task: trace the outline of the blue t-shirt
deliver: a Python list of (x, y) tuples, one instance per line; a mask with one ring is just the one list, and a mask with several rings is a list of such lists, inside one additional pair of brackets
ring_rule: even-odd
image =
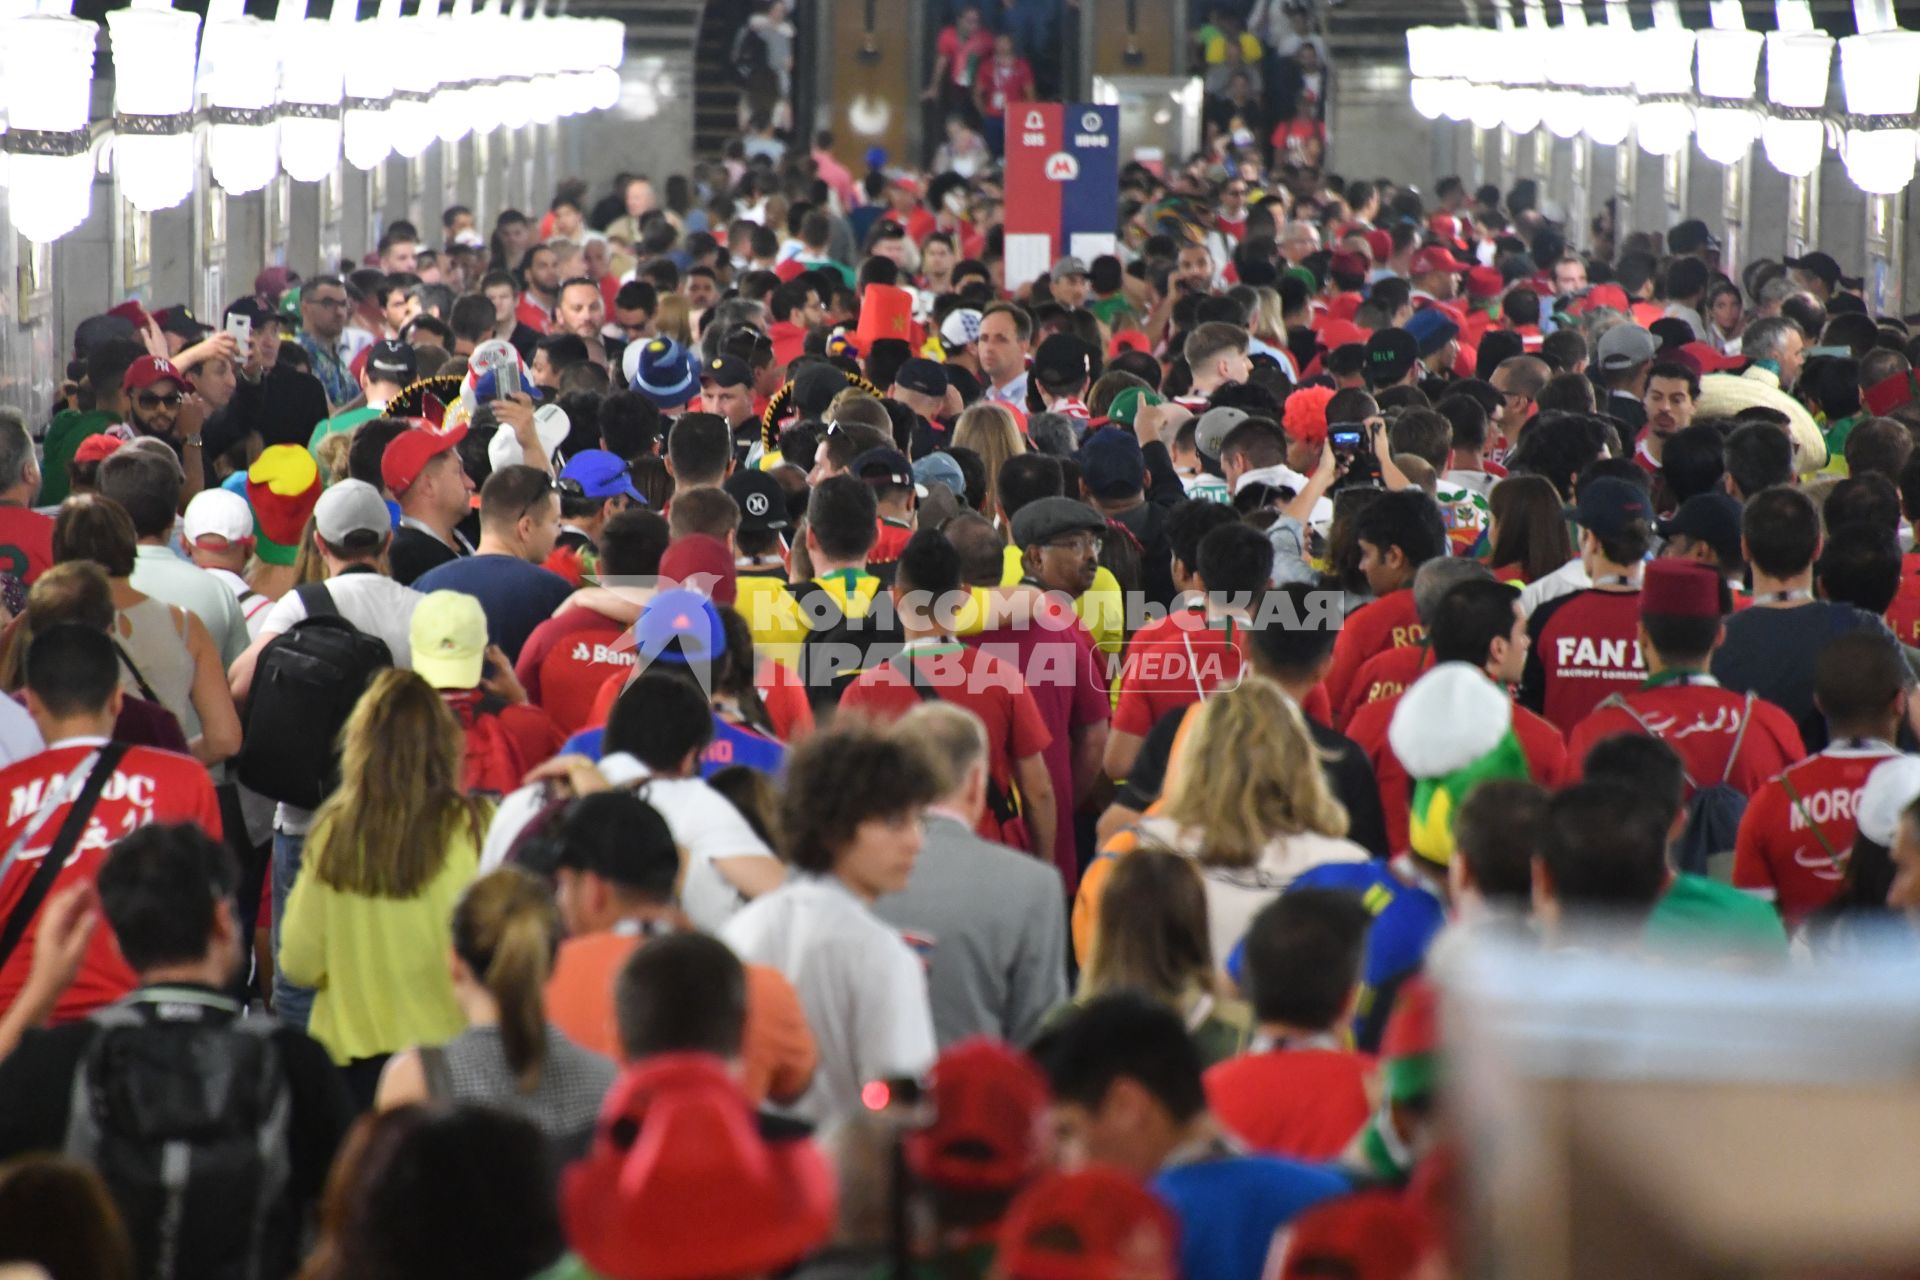
[(1330, 1169), (1269, 1156), (1246, 1155), (1182, 1165), (1164, 1170), (1153, 1179), (1150, 1187), (1174, 1212), (1181, 1225), (1181, 1273), (1185, 1280), (1255, 1280), (1262, 1275), (1277, 1230), (1317, 1203), (1351, 1192), (1348, 1179)]
[[(714, 720), (714, 738), (699, 759), (699, 774), (704, 779), (731, 765), (744, 765), (771, 775), (777, 774), (783, 766), (786, 749), (782, 743), (749, 729), (727, 723), (715, 715)], [(584, 755), (597, 762), (603, 756), (603, 726), (578, 731), (563, 746), (562, 753)]]
[[(1374, 917), (1367, 936), (1359, 1002), (1352, 1022), (1356, 1049), (1366, 1053), (1377, 1053), (1394, 997), (1403, 980), (1422, 969), (1428, 949), (1445, 922), (1445, 908), (1429, 890), (1399, 878), (1381, 862), (1318, 865), (1294, 879), (1285, 890), (1312, 889), (1353, 892)], [(1227, 975), (1244, 988), (1243, 964), (1245, 939), (1236, 944), (1226, 963)]]
[(478, 599), (488, 620), (489, 642), (502, 648), (509, 661), (515, 661), (528, 636), (569, 598), (575, 588), (555, 573), (512, 556), (491, 554), (462, 557), (442, 564), (422, 574), (409, 585), (419, 592), (450, 590), (468, 594)]

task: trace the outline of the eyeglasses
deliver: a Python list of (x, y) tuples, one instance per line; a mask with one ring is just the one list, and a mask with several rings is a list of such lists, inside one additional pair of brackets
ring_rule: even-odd
[(183, 394), (179, 392), (174, 392), (163, 395), (147, 392), (142, 392), (137, 396), (138, 403), (144, 408), (151, 409), (160, 407), (177, 408), (183, 401)]
[(1070, 551), (1079, 554), (1089, 554), (1098, 555), (1104, 547), (1104, 539), (1098, 536), (1087, 534), (1083, 534), (1068, 539), (1052, 541), (1042, 545), (1048, 549)]

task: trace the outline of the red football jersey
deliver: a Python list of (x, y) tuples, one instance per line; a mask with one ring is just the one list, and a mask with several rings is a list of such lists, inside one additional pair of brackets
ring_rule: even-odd
[(1861, 791), (1875, 766), (1898, 753), (1892, 745), (1876, 741), (1850, 740), (1839, 742), (1784, 772), (1755, 793), (1739, 826), (1732, 883), (1774, 901), (1790, 929), (1832, 900), (1842, 888), (1847, 860), (1857, 833), (1856, 813)]
[(1567, 734), (1611, 694), (1636, 690), (1647, 675), (1638, 644), (1639, 592), (1587, 589), (1551, 600), (1537, 608), (1528, 623), (1531, 643), (1518, 700)]
[(1369, 659), (1362, 665), (1350, 685), (1346, 702), (1334, 727), (1338, 728), (1346, 724), (1362, 705), (1400, 694), (1433, 663), (1432, 650), (1424, 644), (1392, 648)]
[(1183, 609), (1139, 629), (1126, 649), (1112, 729), (1143, 738), (1165, 713), (1192, 705), (1217, 687), (1231, 687), (1241, 673), (1248, 641), (1245, 627), (1230, 622), (1210, 623), (1202, 609)]
[[(1365, 752), (1374, 769), (1390, 850), (1396, 854), (1407, 851), (1412, 779), (1393, 751), (1387, 736), (1393, 713), (1403, 693), (1361, 706), (1344, 732)], [(1566, 781), (1568, 770), (1565, 743), (1559, 731), (1550, 723), (1516, 703), (1513, 709), (1513, 730), (1527, 761), (1532, 780), (1550, 791)]]
[[(207, 769), (189, 756), (138, 746), (129, 748), (103, 790), (75, 850), (56, 879), (49, 896), (77, 881), (93, 881), (112, 843), (148, 823), (195, 823), (217, 840), (222, 834), (219, 805)], [(68, 740), (0, 771), (0, 795), (6, 802), (6, 823), (0, 834), (0, 849), (9, 848), (45, 804), (55, 784), (63, 784), (68, 796), (77, 795), (85, 779), (74, 775), (104, 740)], [(137, 983), (104, 921), (93, 933), (77, 976), (55, 1004), (52, 1021), (76, 1020), (130, 992)], [(0, 920), (11, 914), (67, 817), (70, 801), (56, 804), (0, 884)], [(0, 1010), (9, 1007), (23, 986), (31, 966), (37, 922), (28, 927), (0, 974)]]
[(1301, 1048), (1252, 1053), (1223, 1061), (1207, 1070), (1203, 1081), (1209, 1105), (1225, 1128), (1255, 1151), (1303, 1161), (1329, 1161), (1342, 1153), (1370, 1115), (1367, 1081), (1375, 1067), (1372, 1057), (1338, 1049)]
[(564, 733), (568, 735), (589, 724), (594, 700), (609, 677), (628, 675), (637, 661), (631, 644), (620, 644), (627, 627), (588, 608), (566, 608), (535, 628), (524, 645), (516, 662), (516, 675), (534, 704), (544, 709)]
[(1345, 619), (1335, 643), (1331, 665), (1324, 680), (1332, 704), (1337, 708), (1346, 707), (1353, 684), (1366, 660), (1391, 649), (1419, 645), (1425, 638), (1424, 628), (1419, 622), (1411, 589), (1393, 591), (1360, 608)]
[[(1595, 743), (1620, 734), (1640, 735), (1650, 730), (1680, 754), (1688, 777), (1697, 786), (1711, 786), (1723, 780), (1747, 797), (1807, 754), (1796, 723), (1784, 710), (1762, 699), (1753, 698), (1751, 717), (1747, 716), (1747, 697), (1721, 688), (1711, 676), (1697, 675), (1622, 695), (1627, 708), (1602, 706), (1579, 722), (1568, 737), (1569, 779), (1583, 777), (1585, 758)], [(1736, 740), (1739, 744), (1738, 759), (1732, 758)]]
[(1901, 643), (1912, 646), (1920, 643), (1920, 553), (1910, 552), (1903, 557), (1902, 574), (1897, 595), (1885, 614), (1885, 620)]

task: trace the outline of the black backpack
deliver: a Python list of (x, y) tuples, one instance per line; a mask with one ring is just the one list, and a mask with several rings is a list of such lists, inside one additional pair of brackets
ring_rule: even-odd
[(269, 643), (261, 652), (250, 692), (243, 745), (237, 761), (237, 780), (266, 797), (304, 809), (313, 810), (338, 786), (339, 736), (357, 701), (377, 672), (394, 665), (386, 642), (363, 633), (342, 617), (324, 583), (309, 583), (296, 589), (307, 610), (307, 617)]
[(292, 1094), (272, 1035), (278, 1024), (270, 1019), (211, 1019), (199, 992), (152, 990), (107, 1007), (91, 1016), (99, 1030), (75, 1075), (64, 1152), (100, 1173), (130, 1233), (142, 1280), (264, 1280), (284, 1274), (296, 1256), (295, 1221), (289, 1202)]
[(807, 633), (800, 650), (797, 673), (818, 720), (829, 716), (845, 691), (863, 671), (880, 666), (902, 651), (906, 638), (886, 592), (877, 589), (865, 616), (849, 618), (831, 593), (817, 581), (787, 584), (787, 590), (797, 601)]

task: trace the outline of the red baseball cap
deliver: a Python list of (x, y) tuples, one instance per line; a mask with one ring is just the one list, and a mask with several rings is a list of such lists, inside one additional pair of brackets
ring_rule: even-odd
[(1724, 354), (1706, 343), (1697, 341), (1682, 344), (1671, 354), (1695, 369), (1699, 375), (1728, 371), (1740, 368), (1747, 362), (1741, 357)]
[(87, 437), (79, 444), (72, 461), (77, 464), (98, 462), (118, 451), (126, 442), (116, 437), (104, 434), (95, 434)]
[(1390, 232), (1384, 229), (1376, 228), (1365, 233), (1364, 237), (1367, 243), (1375, 265), (1383, 265), (1392, 255), (1392, 237)]
[(1345, 250), (1334, 252), (1329, 261), (1329, 272), (1340, 274), (1366, 276), (1370, 268), (1366, 259), (1357, 253)]
[(1466, 292), (1470, 299), (1483, 300), (1502, 296), (1505, 290), (1504, 277), (1498, 268), (1490, 266), (1473, 266), (1466, 272)]
[(142, 390), (162, 381), (172, 381), (184, 391), (193, 392), (194, 385), (191, 379), (166, 358), (150, 355), (140, 357), (129, 366), (123, 378), (122, 391), (131, 392)]
[(658, 567), (660, 576), (706, 596), (718, 605), (731, 607), (737, 599), (737, 580), (736, 559), (723, 542), (708, 535), (694, 533), (685, 535), (673, 541), (661, 558)]
[(467, 429), (464, 423), (449, 430), (437, 431), (422, 427), (413, 427), (393, 439), (387, 446), (381, 458), (381, 477), (386, 488), (397, 498), (410, 487), (427, 464), (438, 455), (454, 448), (464, 439)]
[(906, 1136), (906, 1155), (915, 1174), (927, 1182), (957, 1190), (1006, 1191), (1019, 1187), (1041, 1168), (1047, 1156), (1046, 1132), (1050, 1094), (1045, 1080), (1030, 1058), (1002, 1043), (983, 1036), (958, 1042), (939, 1057), (928, 1078), (935, 1119), (929, 1127)]
[(713, 1280), (779, 1271), (820, 1245), (832, 1231), (836, 1214), (836, 1180), (822, 1153), (810, 1139), (763, 1137), (752, 1104), (719, 1057), (681, 1052), (647, 1058), (616, 1081), (603, 1103), (591, 1149), (565, 1173), (560, 1200), (567, 1239), (584, 1262), (609, 1280)]
[(1420, 250), (1413, 256), (1410, 267), (1410, 273), (1415, 275), (1436, 272), (1461, 272), (1470, 270), (1474, 264), (1458, 260), (1445, 246), (1431, 245)]
[(1010, 1280), (1173, 1280), (1179, 1273), (1179, 1224), (1168, 1207), (1137, 1181), (1115, 1169), (1093, 1166), (1075, 1172), (1051, 1174), (1024, 1191), (1012, 1204), (1002, 1224), (997, 1268)]
[(1143, 332), (1135, 329), (1123, 329), (1113, 333), (1109, 350), (1110, 359), (1128, 351), (1151, 352), (1151, 342)]
[(1300, 1217), (1290, 1229), (1279, 1280), (1295, 1280), (1337, 1274), (1360, 1280), (1399, 1280), (1415, 1274), (1422, 1263), (1441, 1246), (1429, 1216), (1405, 1197), (1385, 1191), (1369, 1191), (1321, 1204)]

